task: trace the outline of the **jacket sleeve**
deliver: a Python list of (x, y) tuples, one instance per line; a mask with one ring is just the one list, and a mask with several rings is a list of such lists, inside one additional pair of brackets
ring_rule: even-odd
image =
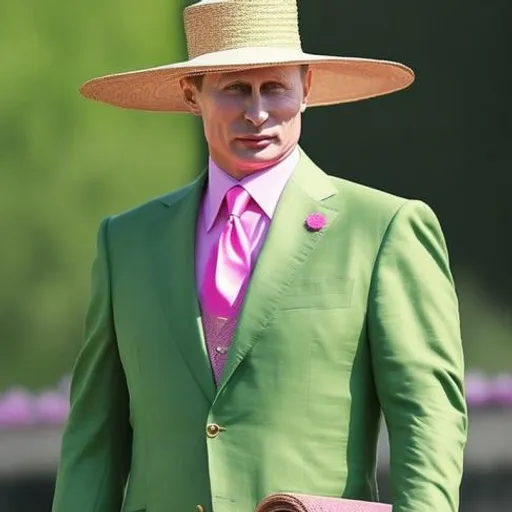
[(467, 412), (464, 394), (464, 365), (460, 329), (458, 303), (449, 264), (447, 251), (441, 228), (435, 215), (427, 205), (418, 201), (409, 201), (401, 207), (392, 220), (383, 239), (372, 278), (368, 309), (368, 326), (375, 383), (389, 434), (391, 487), (394, 512), (423, 512), (430, 509), (439, 512), (458, 512), (459, 492), (463, 468), (463, 453), (467, 436)]
[(131, 428), (129, 422), (129, 402), (126, 382), (118, 351), (112, 315), (107, 239), (108, 218), (102, 222), (97, 238), (97, 254), (93, 265), (91, 297), (85, 324), (85, 342), (73, 369), (70, 400), (70, 414), (64, 431), (52, 512), (120, 512), (131, 458)]

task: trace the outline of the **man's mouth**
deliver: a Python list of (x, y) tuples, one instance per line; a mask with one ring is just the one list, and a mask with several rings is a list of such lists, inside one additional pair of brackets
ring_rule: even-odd
[(239, 137), (240, 140), (247, 141), (255, 142), (271, 140), (275, 139), (275, 137), (274, 136), (262, 135), (251, 135), (247, 136)]

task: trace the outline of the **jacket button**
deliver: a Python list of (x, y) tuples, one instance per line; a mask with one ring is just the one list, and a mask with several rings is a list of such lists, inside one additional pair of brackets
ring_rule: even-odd
[(203, 508), (201, 505), (197, 505), (196, 510), (196, 512), (205, 512), (204, 506)]
[(216, 438), (219, 434), (221, 431), (226, 430), (219, 426), (219, 425), (212, 423), (213, 424), (208, 424), (206, 431), (208, 437), (211, 438)]

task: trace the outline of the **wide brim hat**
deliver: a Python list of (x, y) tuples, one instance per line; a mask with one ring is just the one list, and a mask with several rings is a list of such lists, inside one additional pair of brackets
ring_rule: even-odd
[(279, 66), (308, 65), (312, 72), (312, 85), (307, 103), (309, 107), (347, 103), (389, 94), (407, 88), (414, 80), (414, 73), (409, 67), (397, 62), (383, 60), (353, 57), (329, 56), (303, 52), (300, 38), (296, 0), (203, 0), (184, 9), (184, 22), (188, 53), (188, 60), (151, 68), (103, 76), (86, 82), (79, 90), (84, 97), (127, 109), (169, 112), (189, 112), (180, 87), (180, 81), (183, 77), (216, 72), (232, 72), (262, 67)]

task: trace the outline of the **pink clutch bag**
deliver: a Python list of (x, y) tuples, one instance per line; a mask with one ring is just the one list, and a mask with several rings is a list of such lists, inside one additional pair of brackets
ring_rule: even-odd
[(392, 512), (392, 506), (387, 504), (368, 502), (338, 498), (324, 497), (291, 493), (276, 493), (269, 496), (259, 503), (255, 512)]

